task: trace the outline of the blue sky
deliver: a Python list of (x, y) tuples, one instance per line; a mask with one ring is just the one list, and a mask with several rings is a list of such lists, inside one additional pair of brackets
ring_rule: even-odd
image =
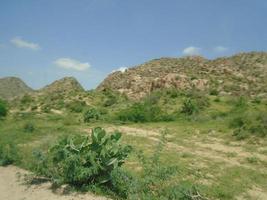
[(94, 88), (112, 71), (120, 68), (133, 66), (155, 58), (168, 56), (175, 57), (198, 54), (208, 58), (231, 55), (238, 52), (251, 51), (267, 51), (267, 0), (261, 0), (122, 0), (0, 0), (0, 77), (9, 76), (17, 76), (22, 78), (27, 84), (36, 89), (65, 76), (75, 76), (86, 89)]

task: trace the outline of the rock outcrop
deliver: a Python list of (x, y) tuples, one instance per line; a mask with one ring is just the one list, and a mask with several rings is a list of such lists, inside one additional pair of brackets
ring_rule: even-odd
[(118, 71), (110, 74), (97, 88), (97, 90), (111, 89), (125, 94), (130, 98), (135, 99), (139, 99), (157, 89), (168, 88), (174, 88), (182, 90), (189, 90), (194, 88), (208, 93), (212, 90), (216, 90), (222, 94), (228, 94), (259, 95), (263, 95), (267, 93), (267, 52), (251, 52), (249, 53), (242, 53), (229, 57), (224, 57), (213, 60), (209, 60), (199, 56), (176, 58), (164, 58), (156, 59), (135, 67), (130, 68), (123, 72)]

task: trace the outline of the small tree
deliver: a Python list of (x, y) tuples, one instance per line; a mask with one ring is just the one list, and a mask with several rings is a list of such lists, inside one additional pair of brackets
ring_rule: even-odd
[(6, 116), (8, 111), (6, 102), (0, 99), (0, 119)]
[(194, 101), (189, 98), (187, 99), (183, 102), (183, 104), (181, 112), (187, 114), (187, 115), (191, 115), (196, 113), (200, 110), (199, 109), (197, 105)]
[(83, 118), (84, 116), (84, 122), (91, 122), (93, 120), (98, 120), (100, 117), (100, 113), (95, 108), (91, 108), (86, 111), (85, 112)]

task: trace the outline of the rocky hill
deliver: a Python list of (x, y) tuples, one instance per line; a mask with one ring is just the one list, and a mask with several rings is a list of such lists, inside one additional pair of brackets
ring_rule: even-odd
[(20, 78), (14, 77), (7, 77), (3, 78), (0, 78), (0, 98), (2, 98), (8, 100), (25, 95), (25, 94), (33, 92), (33, 90), (23, 82)]
[(83, 88), (77, 80), (73, 77), (64, 77), (63, 79), (57, 80), (50, 84), (39, 90), (38, 93), (47, 94), (63, 93), (76, 92), (83, 92), (84, 90)]
[(251, 52), (249, 53), (242, 53), (229, 57), (224, 57), (213, 60), (209, 60), (199, 56), (176, 58), (165, 58), (155, 59), (135, 67), (130, 68), (123, 72), (118, 71), (111, 74), (97, 87), (97, 90), (103, 90), (108, 88), (114, 90), (124, 93), (129, 97), (135, 99), (139, 99), (153, 91), (153, 90), (165, 88), (175, 88), (183, 90), (186, 90), (194, 88), (208, 93), (215, 91), (222, 95), (233, 95), (237, 94), (267, 96), (267, 52)]

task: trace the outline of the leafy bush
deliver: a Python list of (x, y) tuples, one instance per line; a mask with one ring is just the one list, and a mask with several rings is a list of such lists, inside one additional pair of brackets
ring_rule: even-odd
[(11, 143), (0, 143), (0, 166), (4, 166), (12, 164), (15, 162), (17, 162), (19, 159), (17, 151), (18, 153), (18, 151), (15, 144)]
[(209, 106), (210, 104), (209, 99), (206, 95), (205, 93), (195, 90), (191, 90), (189, 91), (185, 94), (187, 98), (189, 98), (194, 101), (195, 101), (195, 102), (200, 109), (203, 109)]
[(37, 159), (33, 169), (36, 173), (50, 178), (54, 183), (59, 184), (67, 183), (74, 186), (83, 186), (85, 187), (91, 184), (108, 184), (111, 180), (112, 171), (120, 167), (125, 161), (131, 149), (131, 146), (124, 146), (120, 144), (121, 134), (122, 133), (116, 132), (110, 135), (106, 134), (105, 130), (99, 127), (92, 130), (91, 138), (82, 136), (76, 136), (72, 138), (68, 137), (64, 137), (45, 154), (39, 152), (35, 153)]
[(76, 102), (72, 102), (67, 105), (68, 109), (69, 108), (71, 112), (80, 113), (83, 111), (86, 105), (87, 104), (83, 101), (74, 101)]
[(166, 90), (166, 94), (171, 98), (175, 98), (179, 97), (181, 93), (180, 92), (179, 90), (175, 89), (171, 88), (173, 89), (168, 89)]
[(32, 102), (33, 100), (31, 96), (27, 94), (25, 94), (21, 99), (20, 103), (21, 102), (23, 104), (28, 104)]
[(41, 107), (41, 111), (45, 113), (49, 113), (51, 110), (51, 106), (49, 105), (44, 105)]
[(7, 104), (6, 102), (0, 99), (0, 119), (6, 116), (8, 111)]
[(86, 123), (90, 122), (94, 120), (98, 120), (100, 117), (100, 113), (97, 109), (93, 108), (88, 109), (86, 112), (85, 110), (83, 117), (85, 123), (86, 121)]
[(215, 96), (219, 95), (219, 91), (216, 89), (214, 88), (210, 90), (209, 94)]
[(170, 121), (174, 120), (174, 116), (171, 115), (163, 112), (160, 107), (149, 102), (143, 102), (141, 103), (136, 103), (125, 109), (120, 111), (117, 115), (117, 118), (122, 121), (141, 122), (146, 122), (165, 121)]
[(199, 112), (199, 109), (196, 103), (194, 103), (196, 102), (192, 100), (188, 98), (189, 99), (186, 99), (183, 103), (182, 110), (181, 108), (181, 113), (183, 113), (187, 115), (192, 115)]
[(37, 105), (33, 105), (32, 107), (31, 105), (31, 111), (34, 111), (38, 109), (38, 106)]
[(118, 97), (121, 95), (117, 92), (113, 91), (109, 89), (105, 89), (103, 92), (104, 96), (102, 100), (102, 104), (104, 107), (108, 107), (113, 105), (117, 103), (119, 99)]
[(240, 97), (237, 98), (239, 99), (235, 99), (234, 102), (235, 109), (243, 109), (247, 108), (248, 104), (248, 102), (246, 98), (242, 96)]
[(242, 140), (248, 138), (250, 134), (248, 132), (244, 127), (239, 127), (241, 128), (236, 128), (233, 132), (233, 136), (238, 140)]
[(244, 139), (250, 136), (256, 136), (263, 137), (267, 136), (267, 114), (265, 113), (259, 113), (261, 114), (251, 116), (249, 115), (244, 115), (246, 114), (237, 117), (232, 120), (229, 125), (230, 128), (234, 128), (233, 135), (234, 136), (239, 140)]
[(117, 103), (117, 101), (116, 97), (113, 96), (104, 100), (103, 105), (104, 107), (108, 107), (113, 105)]
[(33, 123), (29, 122), (27, 122), (23, 127), (24, 132), (32, 133), (35, 129), (35, 127)]

